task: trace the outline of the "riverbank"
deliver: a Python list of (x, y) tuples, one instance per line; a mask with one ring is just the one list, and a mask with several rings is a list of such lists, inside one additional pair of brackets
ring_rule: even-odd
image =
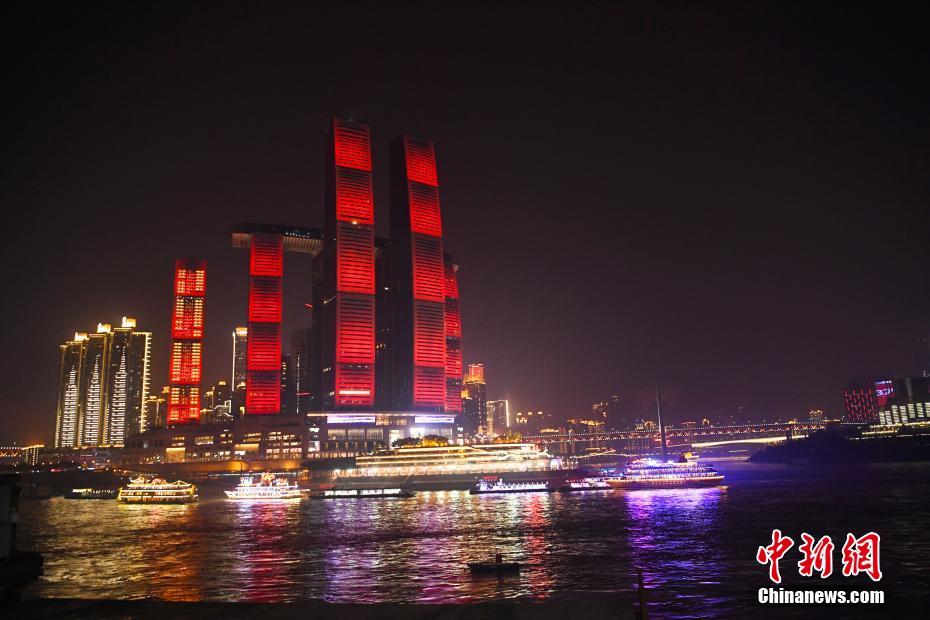
[(930, 462), (930, 435), (900, 435), (875, 437), (863, 436), (849, 436), (829, 431), (820, 431), (806, 438), (788, 441), (767, 447), (751, 456), (749, 461), (756, 463), (809, 464), (825, 465), (830, 464)]

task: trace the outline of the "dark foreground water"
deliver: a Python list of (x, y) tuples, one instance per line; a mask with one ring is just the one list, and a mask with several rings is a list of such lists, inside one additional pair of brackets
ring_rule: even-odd
[[(463, 492), (421, 492), (416, 498), (396, 500), (309, 500), (289, 504), (234, 503), (217, 499), (184, 506), (125, 506), (112, 501), (22, 501), (20, 545), (34, 548), (46, 556), (45, 576), (29, 590), (30, 597), (155, 598), (190, 601), (288, 601), (314, 599), (335, 602), (468, 602), (502, 598), (561, 599), (616, 598), (622, 606), (634, 601), (635, 566), (643, 569), (653, 615), (664, 617), (730, 617), (799, 615), (852, 615), (852, 608), (771, 608), (756, 603), (756, 591), (768, 583), (766, 568), (755, 562), (756, 547), (770, 543), (771, 529), (778, 528), (798, 542), (781, 563), (786, 585), (885, 589), (886, 606), (858, 608), (855, 615), (875, 616), (897, 610), (904, 618), (922, 609), (930, 594), (930, 464), (866, 466), (840, 469), (806, 468), (717, 461), (727, 476), (727, 486), (715, 489), (476, 496)], [(882, 582), (839, 577), (840, 549), (847, 531), (862, 535), (872, 529), (881, 535)], [(836, 574), (828, 580), (799, 578), (796, 565), (801, 531), (834, 537)], [(521, 574), (507, 577), (472, 577), (465, 568), (466, 562), (487, 559), (496, 550), (530, 565)]]

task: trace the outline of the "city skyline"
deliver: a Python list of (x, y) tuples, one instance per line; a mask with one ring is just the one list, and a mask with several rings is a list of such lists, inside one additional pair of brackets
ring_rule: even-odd
[[(18, 232), (3, 249), (8, 265), (30, 255), (29, 266), (10, 275), (19, 300), (3, 310), (15, 355), (3, 361), (1, 435), (26, 443), (49, 438), (55, 407), (55, 351), (72, 334), (104, 317), (133, 316), (153, 335), (152, 386), (167, 385), (171, 265), (177, 256), (197, 255), (210, 264), (203, 387), (229, 375), (231, 331), (247, 322), (247, 255), (228, 247), (228, 234), (237, 221), (267, 221), (322, 227), (323, 188), (319, 129), (331, 113), (349, 113), (372, 124), (379, 143), (406, 130), (435, 138), (441, 164), (445, 236), (460, 262), (465, 362), (483, 362), (489, 370), (488, 397), (575, 416), (610, 394), (621, 393), (645, 411), (654, 375), (662, 375), (670, 402), (694, 416), (737, 410), (771, 418), (821, 408), (830, 416), (842, 413), (842, 389), (851, 376), (912, 376), (912, 343), (928, 331), (926, 219), (928, 161), (917, 145), (927, 138), (926, 93), (897, 57), (908, 54), (907, 43), (890, 41), (873, 62), (852, 34), (821, 51), (816, 34), (824, 15), (804, 16), (809, 32), (788, 27), (799, 15), (770, 16), (772, 31), (796, 33), (783, 58), (757, 51), (748, 35), (769, 37), (748, 17), (719, 16), (708, 25), (721, 43), (693, 49), (667, 31), (651, 32), (644, 17), (633, 12), (625, 27), (647, 56), (639, 67), (596, 25), (571, 24), (588, 32), (587, 43), (559, 43), (536, 59), (495, 44), (485, 53), (502, 52), (502, 67), (473, 64), (438, 31), (426, 35), (437, 51), (419, 70), (435, 78), (426, 92), (413, 77), (400, 79), (367, 55), (340, 60), (335, 68), (287, 52), (303, 49), (304, 32), (280, 19), (278, 41), (258, 36), (257, 49), (293, 74), (322, 76), (305, 84), (279, 81), (274, 73), (246, 71), (247, 94), (232, 79), (248, 60), (223, 46), (225, 33), (247, 19), (244, 14), (224, 15), (212, 40), (218, 51), (200, 49), (191, 33), (172, 23), (103, 22), (97, 52), (58, 25), (42, 32), (20, 31), (39, 49), (76, 51), (62, 66), (27, 47), (24, 66), (57, 79), (58, 92), (32, 75), (16, 74), (19, 124), (11, 143), (24, 147), (3, 202), (14, 207), (5, 225)], [(285, 290), (283, 334), (301, 328), (310, 288)], [(375, 152), (375, 203), (389, 202), (387, 152)], [(209, 95), (190, 88), (153, 106), (165, 84), (195, 86), (204, 74), (215, 90)], [(716, 60), (743, 77), (744, 89), (728, 89), (715, 80)], [(539, 78), (545, 65), (579, 88), (549, 92)], [(310, 265), (286, 256), (287, 281), (310, 281)], [(525, 36), (537, 40), (557, 18), (546, 14), (533, 18)], [(110, 71), (133, 87), (95, 97)], [(91, 78), (79, 84), (68, 77), (76, 62), (88, 64)], [(359, 26), (376, 41), (389, 41), (374, 19)], [(170, 34), (178, 45), (168, 54), (147, 54)], [(872, 89), (847, 102), (861, 75), (867, 73)], [(764, 69), (761, 76), (739, 70), (746, 54)], [(507, 14), (491, 33), (501, 35), (518, 20)], [(421, 62), (419, 55), (400, 46), (397, 61)], [(749, 100), (763, 107), (754, 118), (739, 110)], [(604, 69), (618, 76), (617, 83), (597, 84)], [(62, 99), (86, 102), (61, 110), (50, 102)], [(375, 223), (376, 235), (388, 230), (385, 210)], [(465, 31), (471, 23), (464, 17), (446, 30)], [(455, 96), (464, 89), (473, 95), (466, 107)], [(320, 44), (333, 43), (332, 34), (320, 33)], [(208, 16), (191, 8), (194, 24)], [(813, 91), (817, 106), (798, 94)], [(329, 84), (321, 97), (313, 85)]]

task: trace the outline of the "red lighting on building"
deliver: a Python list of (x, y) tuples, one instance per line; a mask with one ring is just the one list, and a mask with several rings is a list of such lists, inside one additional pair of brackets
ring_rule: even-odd
[(445, 321), (446, 357), (445, 371), (446, 389), (445, 412), (462, 413), (462, 379), (461, 322), (457, 281), (457, 266), (449, 255), (445, 255), (444, 260)]
[(447, 365), (445, 308), (447, 300), (438, 181), (433, 143), (403, 135), (401, 153), (406, 180), (403, 188), (409, 215), (412, 269), (413, 331), (412, 406), (416, 409), (444, 410), (447, 399)]
[(845, 388), (843, 393), (844, 401), (848, 421), (867, 422), (878, 420), (878, 403), (875, 389), (870, 386), (863, 386), (861, 387), (851, 387)]
[(281, 235), (256, 233), (250, 239), (250, 267), (249, 318), (247, 347), (245, 411), (247, 415), (258, 414), (280, 414), (282, 288), (283, 266), (283, 239)]
[(331, 303), (335, 303), (335, 352), (333, 356), (333, 404), (337, 407), (371, 407), (375, 399), (375, 275), (374, 252), (374, 206), (372, 185), (369, 126), (336, 118), (333, 123), (333, 189), (335, 217), (327, 231), (335, 237), (335, 296)]
[(175, 264), (174, 305), (172, 315), (172, 341), (169, 370), (169, 398), (167, 412), (168, 425), (198, 423), (200, 404), (200, 388), (202, 369), (206, 272), (206, 261), (178, 259)]

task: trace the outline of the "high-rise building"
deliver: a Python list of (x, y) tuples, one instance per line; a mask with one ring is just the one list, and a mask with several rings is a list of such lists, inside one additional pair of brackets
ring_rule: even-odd
[(107, 390), (109, 374), (109, 359), (111, 340), (111, 324), (98, 324), (97, 332), (89, 335), (85, 348), (84, 370), (82, 376), (81, 394), (84, 398), (81, 425), (80, 446), (95, 446), (102, 443), (102, 430), (106, 422)]
[(81, 397), (82, 379), (88, 334), (79, 332), (74, 334), (74, 339), (60, 346), (59, 372), (56, 423), (54, 448), (80, 447), (81, 443), (81, 422), (83, 410), (83, 398)]
[(445, 411), (450, 413), (459, 414), (463, 411), (462, 390), (462, 352), (461, 348), (462, 332), (457, 279), (458, 266), (450, 255), (444, 253), (444, 290), (445, 302), (444, 315), (446, 355), (445, 374), (446, 393), (445, 400)]
[(164, 386), (159, 394), (150, 394), (147, 399), (145, 405), (145, 431), (161, 428), (165, 427), (167, 422), (167, 401), (170, 395), (170, 387)]
[(172, 344), (170, 354), (169, 377), (170, 395), (168, 400), (167, 425), (196, 424), (199, 418), (200, 404), (204, 323), (204, 309), (206, 278), (206, 261), (191, 259), (178, 259), (175, 264), (174, 304), (172, 315)]
[(231, 383), (231, 415), (237, 419), (244, 415), (247, 369), (247, 349), (248, 327), (236, 327), (232, 333), (233, 345), (233, 353)]
[(311, 330), (306, 328), (293, 331), (291, 337), (291, 376), (293, 380), (293, 387), (292, 391), (294, 402), (293, 407), (295, 412), (299, 414), (306, 414), (311, 411), (312, 395), (310, 387), (311, 360), (310, 355)]
[(594, 403), (592, 406), (592, 414), (593, 418), (604, 423), (605, 428), (613, 430), (629, 430), (630, 426), (630, 422), (622, 408), (622, 398), (618, 395), (611, 395), (607, 400)]
[(375, 272), (376, 276), (375, 287), (376, 292), (375, 301), (375, 378), (376, 394), (375, 403), (378, 410), (389, 411), (394, 409), (394, 389), (392, 332), (393, 326), (392, 295), (391, 246), (388, 240), (381, 238), (375, 238)]
[(509, 405), (509, 401), (505, 399), (493, 400), (487, 402), (488, 416), (491, 421), (490, 425), (493, 430), (493, 434), (500, 435), (506, 434), (512, 426), (513, 423), (510, 417)]
[(463, 399), (462, 426), (466, 434), (473, 434), (489, 435), (494, 434), (493, 421), (489, 418), (488, 413), (486, 394), (486, 387), (483, 364), (468, 364), (468, 373), (464, 380), (464, 388), (462, 392)]
[(249, 320), (247, 344), (247, 368), (245, 414), (251, 415), (277, 414), (281, 412), (281, 325), (283, 301), (282, 294), (283, 260), (283, 237), (277, 234), (256, 233), (251, 235), (250, 260)]
[(294, 391), (294, 384), (292, 360), (292, 354), (288, 353), (282, 353), (281, 357), (280, 372), (280, 393), (281, 413), (293, 413)]
[(126, 437), (142, 432), (146, 426), (144, 405), (150, 390), (150, 363), (152, 334), (148, 332), (136, 331), (136, 319), (123, 316), (120, 327), (112, 329), (109, 359), (110, 366), (108, 380), (108, 401), (102, 441), (105, 445), (123, 445)]
[(311, 346), (314, 359), (319, 365), (312, 375), (313, 384), (310, 391), (319, 395), (319, 409), (326, 411), (349, 410), (370, 410), (375, 402), (375, 308), (374, 207), (369, 127), (362, 123), (336, 118), (332, 123), (327, 139), (326, 159), (327, 163), (323, 250), (314, 259), (313, 302), (314, 331)]
[(404, 135), (393, 142), (391, 150), (391, 241), (392, 273), (395, 285), (391, 293), (393, 308), (393, 324), (392, 335), (395, 408), (403, 410), (444, 412), (446, 403), (446, 330), (445, 317), (446, 293), (438, 176), (433, 143)]
[(144, 406), (149, 390), (151, 333), (135, 331), (135, 319), (123, 317), (121, 326), (115, 329), (109, 324), (99, 323), (95, 334), (76, 333), (74, 339), (60, 346), (58, 402), (56, 415), (55, 448), (107, 445), (121, 446), (127, 436), (141, 432), (145, 423)]

